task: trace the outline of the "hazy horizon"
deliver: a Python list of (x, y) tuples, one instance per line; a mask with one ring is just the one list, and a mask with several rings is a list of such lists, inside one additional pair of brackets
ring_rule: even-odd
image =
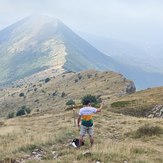
[(34, 14), (47, 14), (58, 18), (73, 30), (91, 34), (103, 37), (111, 38), (140, 45), (153, 44), (158, 44), (162, 42), (163, 35), (162, 31), (163, 25), (163, 11), (162, 9), (163, 5), (163, 1), (159, 0), (154, 1), (152, 0), (145, 0), (143, 1), (139, 0), (134, 2), (129, 0), (101, 0), (100, 2), (96, 0), (88, 0), (90, 1), (82, 0), (77, 0), (79, 1), (71, 0), (68, 1), (64, 0), (56, 1), (58, 0), (49, 0), (45, 1), (35, 0), (36, 1), (30, 0), (27, 1), (23, 0), (6, 0), (4, 1), (0, 0), (1, 4), (0, 9), (0, 13), (1, 17), (0, 22), (0, 30), (1, 30), (12, 24), (25, 17)]

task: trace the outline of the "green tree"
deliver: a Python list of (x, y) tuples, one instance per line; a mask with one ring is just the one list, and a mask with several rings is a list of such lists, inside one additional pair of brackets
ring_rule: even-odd
[(75, 105), (75, 102), (71, 99), (67, 101), (66, 104), (67, 105)]
[(88, 94), (89, 95), (85, 95), (82, 99), (81, 101), (83, 105), (84, 105), (86, 101), (91, 101), (89, 102), (93, 105), (91, 106), (97, 106), (99, 103), (99, 101), (96, 96), (95, 96)]

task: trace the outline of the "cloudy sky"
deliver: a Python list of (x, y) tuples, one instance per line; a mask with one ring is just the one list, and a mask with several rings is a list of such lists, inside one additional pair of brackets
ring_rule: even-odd
[(29, 15), (37, 13), (38, 14), (48, 14), (54, 16), (58, 18), (73, 30), (88, 33), (95, 35), (118, 39), (123, 40), (140, 40), (146, 42), (151, 41), (156, 42), (162, 41), (163, 35), (162, 29), (163, 29), (163, 0), (0, 0), (0, 30), (1, 30), (13, 23)]

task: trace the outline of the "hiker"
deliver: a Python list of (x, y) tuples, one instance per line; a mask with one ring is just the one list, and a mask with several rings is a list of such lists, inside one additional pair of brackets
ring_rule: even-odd
[[(103, 101), (101, 104), (100, 108), (95, 108), (91, 106), (91, 102), (88, 100), (87, 100), (83, 101), (83, 103), (84, 107), (80, 109), (78, 119), (77, 121), (78, 127), (80, 130), (79, 146), (80, 147), (82, 145), (83, 141), (83, 139), (86, 133), (88, 133), (90, 139), (91, 147), (94, 143), (93, 132), (93, 125), (92, 114), (94, 113), (101, 112), (101, 110), (103, 107)], [(80, 124), (80, 120), (81, 122), (81, 127)]]

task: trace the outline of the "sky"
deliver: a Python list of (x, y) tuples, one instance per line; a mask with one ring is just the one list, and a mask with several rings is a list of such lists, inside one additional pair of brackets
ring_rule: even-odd
[(157, 43), (163, 41), (163, 31), (162, 33), (163, 25), (163, 0), (0, 0), (0, 31), (6, 27), (27, 16), (34, 14), (47, 14), (59, 18), (62, 22), (68, 26), (73, 30), (91, 34), (99, 36), (117, 39), (124, 41), (133, 42), (141, 42), (146, 43), (150, 42)]

